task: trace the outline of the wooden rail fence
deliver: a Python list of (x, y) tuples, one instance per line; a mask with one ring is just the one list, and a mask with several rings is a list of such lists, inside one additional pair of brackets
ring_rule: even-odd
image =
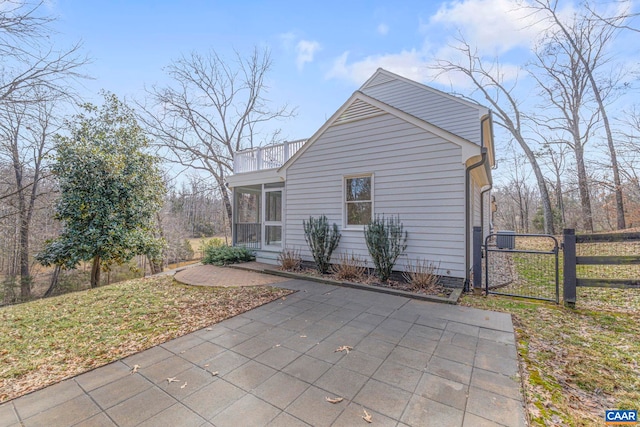
[(640, 288), (640, 278), (626, 279), (592, 278), (583, 278), (577, 277), (577, 265), (640, 265), (640, 254), (613, 256), (576, 256), (576, 245), (583, 243), (615, 243), (640, 242), (640, 233), (617, 233), (576, 235), (574, 229), (564, 229), (563, 233), (564, 269), (563, 292), (565, 305), (574, 309), (576, 301), (577, 287), (596, 287), (629, 289), (634, 288)]

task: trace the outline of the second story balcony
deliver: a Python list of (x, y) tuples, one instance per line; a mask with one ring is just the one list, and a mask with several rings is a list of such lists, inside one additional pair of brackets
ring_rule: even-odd
[(292, 141), (285, 141), (284, 143), (271, 145), (237, 152), (234, 157), (234, 174), (252, 172), (270, 169), (275, 169), (280, 167), (296, 153), (304, 144), (308, 140), (304, 139)]

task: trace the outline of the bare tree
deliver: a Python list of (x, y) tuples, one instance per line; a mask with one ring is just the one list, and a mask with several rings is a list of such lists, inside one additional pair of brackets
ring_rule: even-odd
[(0, 109), (0, 157), (7, 160), (13, 170), (13, 179), (14, 197), (17, 205), (15, 213), (18, 219), (19, 233), (19, 258), (21, 290), (21, 297), (24, 301), (31, 296), (30, 249), (30, 231), (37, 198), (41, 196), (40, 187), (40, 182), (47, 177), (45, 165), (45, 159), (52, 149), (52, 136), (59, 128), (54, 117), (54, 103), (43, 101), (35, 104), (15, 104), (3, 105)]
[(551, 186), (555, 196), (555, 205), (560, 217), (560, 227), (562, 228), (566, 223), (566, 217), (565, 210), (563, 177), (566, 171), (566, 159), (568, 148), (566, 145), (550, 144), (545, 144), (542, 154), (546, 164), (553, 174), (554, 178), (554, 182)]
[(524, 152), (535, 176), (539, 191), (543, 209), (544, 223), (544, 233), (554, 234), (554, 225), (552, 209), (546, 182), (539, 164), (536, 154), (523, 134), (523, 123), (524, 118), (520, 110), (520, 104), (513, 93), (515, 85), (508, 87), (504, 82), (497, 62), (487, 67), (478, 55), (462, 37), (459, 44), (456, 48), (462, 55), (464, 63), (458, 63), (443, 59), (437, 60), (434, 69), (441, 73), (453, 72), (463, 74), (473, 83), (476, 92), (480, 93), (491, 106), (497, 119), (496, 124), (508, 131)]
[(142, 111), (140, 119), (152, 137), (168, 150), (168, 159), (182, 166), (207, 172), (214, 180), (221, 194), (230, 225), (232, 219), (229, 193), (225, 185), (225, 179), (233, 171), (233, 157), (235, 152), (258, 144), (260, 138), (268, 140), (262, 133), (262, 125), (269, 121), (292, 117), (295, 111), (286, 105), (272, 108), (266, 96), (268, 89), (265, 79), (272, 65), (269, 51), (256, 49), (246, 58), (237, 53), (234, 62), (227, 62), (213, 49), (204, 55), (193, 53), (171, 63), (165, 70), (174, 84), (162, 87), (154, 86), (147, 91), (147, 104), (138, 104)]
[[(570, 147), (575, 157), (578, 186), (582, 210), (583, 227), (586, 231), (593, 232), (593, 217), (587, 170), (585, 162), (585, 149), (599, 122), (599, 109), (597, 105), (593, 105), (588, 75), (578, 54), (562, 33), (551, 31), (542, 40), (535, 52), (536, 61), (531, 64), (530, 75), (536, 80), (546, 104), (536, 112), (535, 122), (551, 134), (542, 136), (545, 140)], [(587, 21), (575, 18), (567, 27), (575, 37), (575, 41), (589, 65), (589, 69), (596, 69), (608, 60), (604, 55), (604, 45), (591, 42), (595, 28)], [(609, 93), (602, 87), (601, 93)]]
[(67, 49), (58, 50), (51, 43), (51, 24), (55, 18), (41, 15), (41, 11), (44, 1), (36, 2), (12, 0), (4, 0), (0, 5), (0, 54), (3, 60), (0, 70), (0, 103), (5, 104), (26, 104), (41, 101), (43, 96), (47, 96), (46, 101), (70, 94), (70, 84), (73, 80), (86, 77), (80, 70), (89, 61), (81, 52), (81, 43), (76, 44)]
[(572, 49), (582, 65), (585, 77), (587, 78), (600, 113), (604, 129), (611, 162), (614, 184), (616, 202), (617, 222), (617, 229), (626, 229), (622, 186), (612, 128), (610, 123), (606, 106), (606, 93), (603, 93), (603, 85), (596, 75), (603, 61), (596, 62), (590, 61), (589, 53), (605, 49), (615, 38), (620, 30), (627, 28), (625, 23), (632, 14), (626, 13), (618, 13), (613, 17), (604, 17), (596, 14), (589, 2), (583, 2), (580, 14), (573, 19), (580, 21), (585, 21), (590, 30), (590, 36), (585, 38), (580, 32), (576, 32), (576, 27), (566, 23), (561, 19), (557, 10), (558, 0), (535, 0), (533, 7), (547, 16), (553, 21), (553, 27), (549, 30), (558, 32)]
[(0, 143), (0, 156), (3, 165), (11, 168), (13, 179), (3, 187), (0, 198), (16, 199), (15, 211), (6, 214), (16, 214), (19, 239), (17, 255), (19, 259), (22, 299), (28, 299), (31, 293), (30, 252), (30, 229), (37, 198), (40, 194), (40, 183), (44, 176), (44, 160), (50, 148), (52, 132), (56, 129), (54, 122), (54, 105), (62, 100), (67, 100), (73, 97), (71, 85), (76, 79), (86, 77), (79, 71), (89, 61), (80, 52), (80, 44), (61, 50), (56, 49), (52, 41), (51, 24), (55, 19), (42, 13), (44, 1), (37, 2), (12, 0), (5, 0), (0, 3), (0, 53), (2, 60), (0, 67), (0, 132), (2, 136)]

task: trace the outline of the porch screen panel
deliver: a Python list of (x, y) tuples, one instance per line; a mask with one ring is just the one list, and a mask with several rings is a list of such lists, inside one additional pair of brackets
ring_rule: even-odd
[(240, 188), (235, 191), (236, 203), (236, 244), (252, 248), (259, 248), (261, 240), (261, 191), (247, 188), (246, 189)]

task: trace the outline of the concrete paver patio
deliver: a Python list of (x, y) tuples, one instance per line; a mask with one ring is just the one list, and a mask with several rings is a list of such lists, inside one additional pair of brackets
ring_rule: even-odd
[[(373, 426), (525, 426), (512, 322), (509, 315), (464, 307), (446, 305), (299, 280), (291, 280), (276, 284), (299, 292), (222, 322), (6, 403), (0, 406), (0, 426), (346, 426), (369, 425), (361, 418), (365, 410), (372, 415)], [(343, 397), (343, 402), (334, 404), (326, 402), (325, 397)], [(353, 351), (335, 351), (339, 346), (352, 346)]]

